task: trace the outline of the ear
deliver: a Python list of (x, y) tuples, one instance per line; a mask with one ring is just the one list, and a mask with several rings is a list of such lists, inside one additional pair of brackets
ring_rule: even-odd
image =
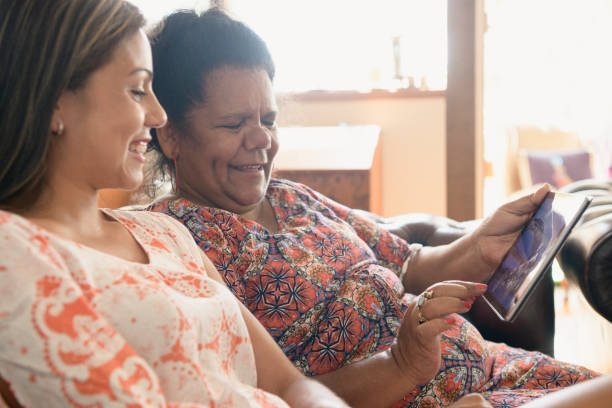
[(169, 159), (175, 159), (179, 156), (180, 152), (179, 141), (179, 134), (175, 128), (168, 122), (164, 127), (156, 129), (156, 133), (158, 140), (160, 146), (164, 155)]
[(71, 128), (71, 118), (78, 117), (80, 118), (79, 110), (83, 105), (83, 101), (80, 97), (78, 91), (64, 89), (57, 101), (52, 117), (50, 127), (52, 134), (57, 135), (61, 135), (65, 130)]
[(62, 118), (62, 107), (64, 103), (63, 98), (64, 100), (64, 93), (60, 97), (53, 112), (50, 125), (50, 130), (53, 135), (60, 135), (63, 133), (65, 124)]

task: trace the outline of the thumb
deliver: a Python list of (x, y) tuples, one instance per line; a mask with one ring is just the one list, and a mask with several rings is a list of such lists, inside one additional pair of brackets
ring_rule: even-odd
[(513, 201), (508, 203), (504, 206), (506, 211), (510, 213), (518, 215), (522, 215), (530, 213), (534, 211), (543, 200), (547, 194), (551, 189), (549, 184), (545, 183), (534, 192), (530, 194), (525, 195)]

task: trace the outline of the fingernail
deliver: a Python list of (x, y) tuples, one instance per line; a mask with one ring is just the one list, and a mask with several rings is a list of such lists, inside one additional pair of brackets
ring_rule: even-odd
[(473, 303), (475, 300), (475, 296), (472, 294), (470, 294), (470, 298)]
[(485, 289), (489, 286), (487, 284), (481, 283), (476, 283), (475, 286), (480, 289)]
[(466, 302), (468, 301), (464, 302), (464, 304), (466, 308), (470, 309), (472, 305), (468, 302)]
[(448, 317), (444, 319), (446, 323), (450, 324), (454, 324), (455, 323), (455, 319), (452, 317)]

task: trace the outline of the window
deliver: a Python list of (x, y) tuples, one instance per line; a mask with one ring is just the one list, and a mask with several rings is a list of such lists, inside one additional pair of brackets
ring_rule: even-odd
[(209, 7), (210, 1), (208, 0), (170, 0), (172, 1), (164, 0), (127, 0), (131, 3), (137, 6), (144, 15), (147, 21), (148, 25), (153, 25), (160, 21), (164, 16), (175, 10), (182, 9), (191, 9), (202, 10)]
[[(224, 2), (232, 15), (243, 21), (256, 31), (267, 43), (277, 66), (276, 89), (282, 92), (295, 92), (311, 90), (349, 90), (394, 89), (412, 86), (424, 89), (440, 90), (446, 87), (447, 44), (446, 37), (446, 0), (381, 0), (375, 1), (353, 0), (233, 0)], [(195, 8), (201, 10), (208, 7), (209, 1), (184, 0), (171, 2), (144, 0), (130, 0), (141, 8), (150, 22), (156, 21), (174, 9), (183, 8)]]

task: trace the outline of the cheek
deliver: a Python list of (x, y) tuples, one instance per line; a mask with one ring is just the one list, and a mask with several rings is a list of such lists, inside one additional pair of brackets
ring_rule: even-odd
[(276, 135), (276, 131), (272, 136), (271, 141), (271, 147), (269, 151), (268, 152), (268, 159), (270, 163), (272, 163), (279, 149), (279, 143), (277, 133)]

